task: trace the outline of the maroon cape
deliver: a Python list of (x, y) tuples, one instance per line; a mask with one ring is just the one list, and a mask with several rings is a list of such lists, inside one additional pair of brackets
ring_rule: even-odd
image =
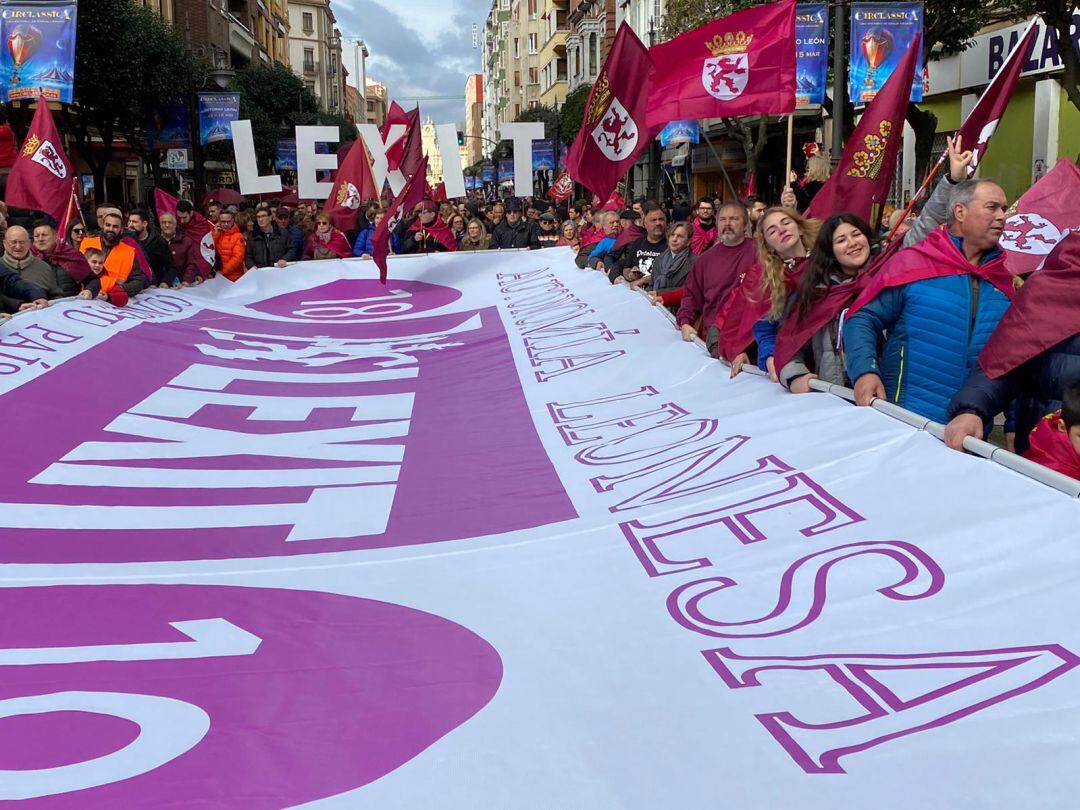
[(646, 232), (644, 228), (636, 224), (632, 224), (619, 233), (611, 250), (613, 251), (618, 250), (646, 236)]
[[(440, 215), (437, 215), (435, 220), (427, 226), (423, 226), (427, 233), (431, 235), (449, 251), (458, 251), (458, 246), (456, 238), (446, 223), (442, 220)], [(418, 216), (408, 229), (411, 232), (416, 232), (422, 228), (419, 217)]]
[(822, 328), (839, 316), (842, 311), (866, 289), (878, 272), (900, 247), (902, 240), (892, 241), (885, 250), (873, 259), (859, 273), (852, 283), (833, 286), (813, 304), (805, 317), (801, 318), (793, 311), (783, 321), (777, 335), (774, 356), (777, 370), (782, 369), (801, 348)]
[[(716, 324), (720, 329), (720, 355), (729, 362), (746, 350), (754, 341), (753, 326), (767, 315), (771, 307), (771, 296), (761, 288), (761, 266), (756, 261), (737, 287), (733, 290), (729, 299), (721, 311)], [(786, 284), (789, 291), (796, 286), (808, 262), (804, 259), (797, 262), (792, 269), (785, 273)]]
[(1080, 332), (1080, 232), (1070, 231), (1047, 257), (1042, 269), (1036, 271), (1021, 288), (980, 355), (980, 365), (990, 378), (998, 378), (1059, 343)]
[(944, 226), (933, 231), (922, 241), (900, 252), (879, 271), (847, 311), (849, 317), (875, 298), (885, 289), (900, 286), (927, 279), (968, 274), (973, 274), (989, 282), (1011, 299), (1014, 294), (1012, 276), (1005, 268), (1005, 257), (1004, 253), (981, 265), (972, 265), (954, 243), (948, 231)]
[(47, 256), (32, 248), (34, 254), (48, 263), (63, 270), (77, 283), (81, 283), (90, 275), (91, 271), (88, 263), (83, 255), (78, 249), (62, 240), (58, 240), (56, 246), (51, 254)]

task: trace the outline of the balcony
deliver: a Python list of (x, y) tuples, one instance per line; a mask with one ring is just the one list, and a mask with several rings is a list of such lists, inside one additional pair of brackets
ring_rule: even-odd
[(254, 34), (239, 19), (230, 13), (226, 15), (229, 27), (229, 40), (230, 48), (246, 60), (250, 59), (253, 53), (257, 48), (257, 43)]
[(303, 71), (305, 75), (314, 75), (317, 71), (317, 62), (305, 60), (303, 63)]

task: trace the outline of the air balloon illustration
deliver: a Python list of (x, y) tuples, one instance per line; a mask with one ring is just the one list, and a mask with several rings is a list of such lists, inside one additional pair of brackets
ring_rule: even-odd
[(11, 82), (14, 85), (19, 83), (19, 73), (22, 67), (33, 55), (38, 49), (42, 42), (42, 35), (40, 30), (30, 25), (17, 25), (7, 37), (7, 46), (13, 62), (13, 68)]
[(874, 88), (876, 81), (876, 74), (879, 67), (884, 64), (894, 48), (894, 40), (891, 32), (883, 28), (877, 27), (868, 30), (863, 36), (861, 42), (861, 50), (867, 61), (868, 67), (867, 75), (864, 83), (867, 88)]

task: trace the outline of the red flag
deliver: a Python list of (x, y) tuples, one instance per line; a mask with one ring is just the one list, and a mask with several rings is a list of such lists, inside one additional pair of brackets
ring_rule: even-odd
[(423, 155), (420, 115), (419, 106), (406, 114), (408, 121), (408, 129), (403, 139), (404, 148), (399, 163), (396, 167), (391, 164), (391, 169), (398, 168), (406, 178), (411, 177), (417, 170)]
[[(203, 279), (208, 278), (215, 265), (216, 257), (216, 250), (213, 238), (214, 228), (212, 223), (195, 210), (190, 221), (187, 225), (181, 225), (178, 218), (178, 228), (199, 247), (196, 253), (196, 260), (199, 274)], [(155, 208), (159, 216), (164, 212), (177, 216), (177, 198), (159, 188), (155, 188)]]
[(408, 133), (409, 119), (404, 111), (396, 101), (392, 101), (381, 130), (381, 134), (385, 143), (391, 127), (395, 125), (402, 125), (406, 127), (405, 133), (392, 143), (387, 145), (386, 154), (388, 164), (391, 170), (399, 165), (404, 152), (405, 138)]
[(556, 201), (564, 201), (573, 195), (574, 187), (574, 182), (568, 172), (564, 171), (555, 181), (549, 189), (548, 194), (549, 198)]
[(331, 191), (323, 211), (332, 218), (333, 226), (344, 231), (355, 227), (357, 215), (363, 201), (377, 197), (369, 158), (362, 141), (358, 139), (349, 144), (350, 148), (336, 173)]
[(601, 207), (601, 198), (595, 195), (592, 202), (593, 208), (600, 212), (613, 211), (620, 212), (625, 209), (627, 205), (623, 196), (614, 190)]
[(566, 156), (566, 169), (573, 179), (589, 188), (600, 198), (609, 196), (640, 153), (650, 146), (653, 133), (645, 124), (648, 98), (641, 90), (648, 82), (654, 68), (648, 50), (641, 42), (628, 24), (624, 22), (619, 28), (610, 52), (590, 92), (579, 131)]
[(16, 159), (16, 138), (9, 124), (0, 124), (0, 167), (9, 167), (13, 165)]
[(1037, 29), (1033, 18), (1027, 29), (965, 119), (958, 134), (961, 138), (961, 147), (974, 151), (974, 158), (968, 169), (969, 177), (974, 174), (1002, 117), (1014, 91), (1024, 65), (1036, 39)]
[(39, 98), (36, 111), (23, 146), (8, 177), (5, 200), (8, 206), (18, 208), (45, 212), (58, 222), (63, 216), (70, 199), (70, 183), (74, 172), (65, 152), (46, 100)]
[(889, 193), (903, 132), (903, 125), (908, 107), (916, 63), (921, 47), (921, 33), (915, 36), (906, 53), (883, 86), (866, 108), (853, 134), (846, 144), (838, 166), (815, 196), (804, 213), (806, 217), (823, 219), (841, 211), (850, 212), (870, 221), (874, 204), (883, 205)]
[(650, 49), (654, 71), (648, 94), (647, 126), (657, 129), (674, 120), (766, 114), (791, 113), (795, 108), (796, 69), (795, 36), (796, 4), (794, 0), (783, 1), (753, 7), (715, 20)]
[(1051, 171), (1038, 180), (1017, 202), (1016, 211), (1006, 219), (999, 244), (1005, 251), (1007, 269), (1015, 275), (1026, 275), (1036, 270), (1047, 256), (1070, 231), (1080, 228), (1080, 212), (1075, 203), (1080, 197), (1080, 168), (1068, 158), (1060, 158)]
[(980, 364), (990, 378), (998, 378), (1052, 347), (1080, 332), (1080, 232), (1070, 231), (1058, 244), (1042, 266), (1018, 291), (1011, 307), (1006, 311), (979, 357)]
[(386, 215), (377, 227), (372, 238), (373, 247), (372, 256), (380, 271), (380, 280), (385, 283), (387, 275), (386, 263), (389, 252), (390, 237), (393, 230), (405, 215), (409, 215), (423, 199), (426, 185), (427, 157), (422, 157), (418, 170), (409, 177), (401, 193), (392, 202)]

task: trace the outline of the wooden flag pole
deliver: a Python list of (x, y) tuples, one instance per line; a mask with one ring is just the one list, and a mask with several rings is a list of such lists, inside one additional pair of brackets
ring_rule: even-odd
[(792, 167), (793, 131), (793, 121), (794, 113), (789, 113), (787, 129), (787, 148), (786, 153), (787, 157), (786, 168), (783, 185), (785, 187), (792, 183), (791, 177)]

